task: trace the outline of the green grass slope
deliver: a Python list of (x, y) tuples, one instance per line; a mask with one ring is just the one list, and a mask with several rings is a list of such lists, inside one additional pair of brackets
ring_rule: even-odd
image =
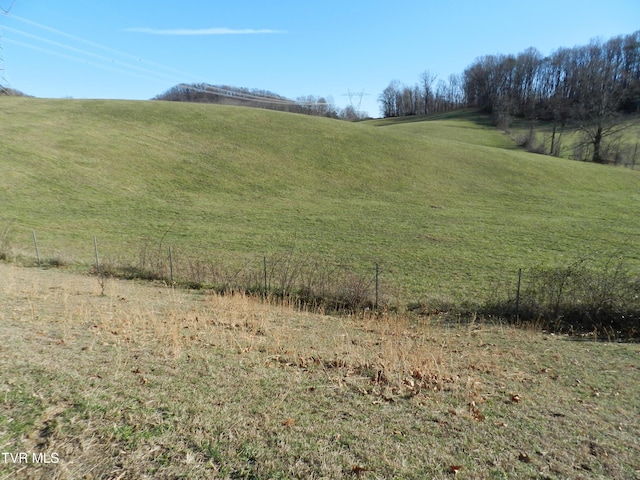
[(559, 264), (580, 255), (626, 250), (632, 265), (640, 266), (640, 253), (630, 247), (640, 244), (637, 212), (640, 204), (640, 172), (569, 161), (516, 151), (511, 142), (472, 113), (451, 115), (429, 121), (353, 123), (239, 107), (156, 102), (53, 100), (1, 98), (0, 109), (0, 237), (5, 249), (24, 253), (32, 250), (31, 229), (37, 231), (42, 256), (58, 256), (89, 265), (93, 254), (93, 235), (99, 239), (102, 258), (135, 261), (142, 249), (172, 246), (178, 258), (220, 259), (240, 265), (277, 253), (313, 254), (329, 262), (340, 262), (359, 272), (373, 272), (373, 264), (379, 261), (386, 292), (405, 301), (437, 297), (474, 301), (484, 299), (496, 281), (515, 275), (519, 266)]

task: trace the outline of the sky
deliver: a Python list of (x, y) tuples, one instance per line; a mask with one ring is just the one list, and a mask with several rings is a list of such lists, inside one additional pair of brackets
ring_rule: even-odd
[(587, 44), (593, 38), (607, 39), (640, 30), (640, 0), (536, 0), (532, 2), (493, 0), (338, 0), (173, 0), (0, 0), (0, 83), (39, 98), (107, 98), (147, 100), (180, 83), (204, 83), (269, 90), (289, 98), (310, 95), (331, 98), (339, 108), (350, 104), (372, 116), (380, 116), (378, 96), (393, 79), (413, 86), (426, 69), (445, 81), (452, 74), (460, 74), (478, 57), (490, 54), (516, 54), (532, 46), (546, 56), (559, 48)]

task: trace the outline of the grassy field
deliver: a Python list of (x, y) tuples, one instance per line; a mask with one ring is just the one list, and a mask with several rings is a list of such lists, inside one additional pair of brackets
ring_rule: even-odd
[(489, 126), (485, 118), (469, 111), (428, 119), (353, 123), (246, 108), (161, 102), (54, 100), (3, 97), (0, 101), (0, 250), (6, 257), (34, 263), (32, 230), (36, 231), (42, 257), (87, 269), (93, 261), (93, 236), (98, 238), (101, 258), (105, 263), (138, 264), (152, 252), (165, 258), (168, 246), (173, 248), (178, 276), (189, 276), (196, 261), (233, 270), (249, 266), (260, 269), (264, 257), (286, 256), (344, 266), (371, 280), (378, 262), (386, 302), (401, 304), (438, 300), (476, 304), (485, 300), (499, 282), (514, 290), (518, 267), (564, 264), (582, 255), (623, 254), (635, 269), (640, 263), (637, 209), (640, 199), (640, 172), (562, 160), (518, 151), (508, 137)]
[[(436, 316), (413, 321), (405, 316), (358, 316), (334, 318), (296, 311), (287, 305), (271, 306), (244, 296), (221, 296), (170, 289), (164, 286), (108, 279), (103, 296), (97, 278), (52, 269), (44, 270), (0, 263), (0, 453), (0, 479), (62, 479), (287, 478), (470, 478), (586, 478), (628, 479), (640, 477), (640, 400), (636, 392), (640, 379), (640, 347), (636, 344), (587, 342), (499, 324), (493, 326), (476, 319), (462, 325), (441, 324)], [(13, 463), (10, 454), (18, 460), (20, 452), (28, 455), (28, 463)]]
[[(245, 296), (168, 288), (165, 282), (136, 282), (82, 275), (93, 263), (93, 236), (97, 237), (103, 264), (150, 264), (173, 248), (178, 277), (220, 269), (260, 269), (263, 259), (294, 271), (303, 262), (343, 265), (371, 279), (375, 262), (380, 264), (385, 301), (404, 303), (422, 301), (482, 302), (500, 282), (514, 283), (518, 266), (565, 264), (582, 255), (623, 254), (632, 268), (640, 268), (637, 208), (640, 197), (640, 172), (575, 162), (525, 153), (473, 111), (435, 117), (353, 123), (235, 107), (154, 102), (51, 100), (0, 98), (0, 255), (11, 263), (0, 263), (0, 478), (40, 479), (307, 478), (639, 478), (640, 350), (638, 344), (602, 343), (588, 336), (569, 338), (483, 319), (412, 315), (388, 311), (331, 317)], [(62, 263), (71, 268), (27, 269), (18, 264), (34, 265), (32, 229), (46, 265)]]

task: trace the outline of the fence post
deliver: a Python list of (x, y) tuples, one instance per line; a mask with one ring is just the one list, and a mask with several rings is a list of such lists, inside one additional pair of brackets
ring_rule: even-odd
[(41, 262), (38, 245), (36, 235), (35, 230), (32, 230), (32, 234), (35, 247), (37, 261), (38, 267), (41, 267)]
[(379, 265), (377, 262), (375, 265), (376, 268), (375, 273), (375, 310), (377, 310), (379, 305)]
[(263, 259), (263, 270), (264, 290), (264, 295), (266, 299), (268, 289), (267, 282), (267, 265), (266, 256), (264, 256)]
[(173, 262), (172, 247), (169, 247), (169, 252), (170, 272), (170, 280), (172, 288), (173, 288), (174, 284), (174, 273)]
[(519, 312), (520, 294), (521, 280), (522, 272), (522, 268), (519, 268), (518, 273), (517, 291), (516, 300), (515, 312), (516, 320), (519, 320)]
[(99, 276), (100, 274), (100, 267), (98, 251), (97, 243), (97, 239), (94, 235), (94, 248), (96, 264), (96, 272)]

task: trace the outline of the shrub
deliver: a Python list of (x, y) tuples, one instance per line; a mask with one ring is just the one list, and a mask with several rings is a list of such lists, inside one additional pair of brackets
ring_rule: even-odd
[[(242, 267), (220, 260), (182, 259), (180, 264), (174, 256), (174, 286), (192, 289), (209, 289), (221, 294), (233, 292), (266, 297), (272, 299), (295, 304), (302, 308), (323, 312), (354, 312), (374, 308), (374, 279), (365, 277), (352, 271), (344, 266), (325, 261), (312, 255), (301, 255), (292, 251), (265, 257), (255, 257), (248, 259)], [(108, 277), (170, 282), (166, 260), (160, 253), (154, 254), (145, 248), (141, 252), (136, 266), (125, 262), (107, 263), (101, 265), (100, 275)]]
[(623, 257), (612, 255), (598, 261), (587, 258), (581, 258), (566, 266), (530, 268), (523, 275), (517, 313), (514, 294), (502, 299), (495, 297), (487, 302), (484, 307), (484, 313), (498, 314), (526, 322), (535, 322), (548, 329), (573, 333), (590, 332), (609, 338), (636, 339), (640, 337), (640, 277), (634, 275), (627, 265)]

